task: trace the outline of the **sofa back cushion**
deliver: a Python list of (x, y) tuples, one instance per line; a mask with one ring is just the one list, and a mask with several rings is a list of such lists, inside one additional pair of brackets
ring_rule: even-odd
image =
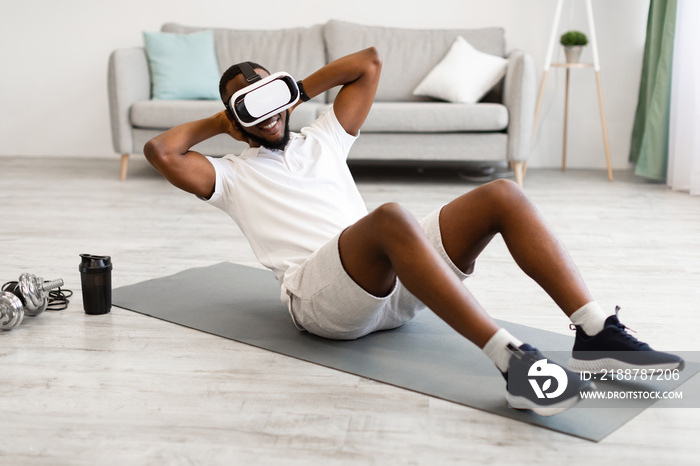
[[(426, 97), (413, 96), (412, 92), (420, 82), (440, 61), (445, 55), (456, 38), (461, 35), (475, 48), (483, 52), (503, 57), (505, 53), (504, 29), (498, 27), (479, 29), (416, 29), (367, 26), (334, 20), (330, 20), (324, 27), (323, 32), (329, 61), (371, 46), (377, 47), (383, 58), (382, 75), (375, 100), (395, 102), (432, 100)], [(332, 101), (337, 93), (337, 89), (331, 92), (329, 97)]]
[[(244, 61), (252, 61), (258, 63), (266, 68), (272, 73), (279, 71), (284, 71), (288, 72), (297, 79), (303, 79), (326, 64), (326, 58), (321, 25), (305, 28), (300, 28), (269, 30), (246, 30), (214, 28), (215, 45), (219, 68), (221, 73), (232, 65)], [(181, 33), (191, 33), (212, 28), (192, 27), (171, 23), (167, 23), (162, 26), (162, 32)], [(321, 102), (325, 101), (325, 95), (313, 99)]]

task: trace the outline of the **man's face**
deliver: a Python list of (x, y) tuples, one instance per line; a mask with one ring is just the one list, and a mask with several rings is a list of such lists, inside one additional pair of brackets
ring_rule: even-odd
[[(277, 150), (281, 150), (285, 148), (289, 140), (289, 111), (287, 110), (271, 117), (251, 127), (243, 127), (235, 117), (234, 120), (238, 128), (250, 140), (252, 148), (262, 146), (269, 149)], [(226, 84), (226, 94), (223, 99), (227, 102), (234, 93), (248, 85), (248, 84), (243, 74), (238, 74)], [(259, 68), (254, 69), (261, 77), (265, 77), (269, 75), (266, 71)]]

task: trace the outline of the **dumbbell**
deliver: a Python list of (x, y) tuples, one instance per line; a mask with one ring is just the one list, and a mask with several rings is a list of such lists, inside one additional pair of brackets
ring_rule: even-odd
[(48, 304), (48, 292), (53, 289), (63, 286), (64, 283), (62, 279), (50, 281), (44, 281), (43, 278), (27, 273), (21, 274), (17, 283), (14, 288), (9, 290), (18, 296), (24, 306), (25, 315), (36, 316), (44, 312)]
[[(44, 312), (48, 305), (48, 292), (53, 289), (63, 286), (64, 282), (60, 279), (49, 281), (44, 281), (43, 278), (28, 273), (24, 273), (20, 275), (18, 282), (14, 282), (4, 291), (0, 300), (0, 327), (4, 330), (9, 330), (17, 326), (22, 320), (24, 315), (36, 316)], [(12, 295), (18, 300), (21, 307), (21, 312), (16, 311), (18, 306), (17, 302), (7, 295)]]
[(0, 329), (6, 331), (10, 330), (18, 325), (22, 322), (24, 315), (24, 307), (20, 299), (13, 293), (6, 291), (2, 291), (0, 294)]

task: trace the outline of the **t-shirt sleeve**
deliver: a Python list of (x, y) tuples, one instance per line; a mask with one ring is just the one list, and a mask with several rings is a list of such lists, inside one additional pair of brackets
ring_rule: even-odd
[(302, 129), (302, 133), (307, 133), (307, 135), (312, 135), (320, 139), (326, 139), (327, 142), (337, 147), (339, 152), (343, 154), (346, 159), (350, 149), (359, 135), (354, 136), (347, 133), (338, 120), (334, 112), (333, 107), (331, 107), (322, 114), (310, 127)]
[(225, 177), (231, 178), (230, 161), (225, 157), (221, 158), (209, 157), (208, 155), (207, 159), (214, 167), (216, 176), (215, 187), (214, 191), (211, 197), (208, 199), (198, 196), (197, 197), (207, 203), (217, 207), (222, 208), (224, 197), (225, 199), (225, 192), (228, 188), (227, 184), (223, 182)]

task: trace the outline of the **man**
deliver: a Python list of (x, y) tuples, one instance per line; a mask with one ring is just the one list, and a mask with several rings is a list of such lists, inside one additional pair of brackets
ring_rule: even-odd
[[(148, 161), (174, 185), (201, 198), (228, 213), (244, 232), (260, 262), (273, 271), (281, 286), (281, 296), (297, 327), (326, 338), (354, 339), (375, 331), (399, 327), (427, 306), (454, 329), (481, 348), (508, 380), (508, 374), (526, 375), (529, 368), (544, 357), (531, 346), (523, 343), (493, 321), (462, 283), (473, 270), (476, 258), (495, 235), (500, 233), (517, 264), (543, 288), (578, 328), (572, 363), (577, 369), (592, 370), (591, 351), (623, 351), (636, 356), (628, 358), (609, 354), (601, 369), (636, 367), (680, 368), (682, 361), (676, 356), (657, 352), (630, 336), (615, 315), (606, 314), (592, 297), (567, 252), (517, 185), (507, 179), (489, 183), (461, 196), (419, 222), (399, 204), (387, 203), (368, 213), (346, 164), (347, 154), (371, 108), (380, 77), (382, 59), (373, 47), (331, 62), (301, 81), (302, 101), (341, 85), (332, 108), (299, 134), (288, 133), (290, 111), (282, 112), (246, 129), (236, 119), (228, 103), (232, 94), (248, 85), (239, 63), (223, 74), (219, 90), (226, 109), (209, 118), (180, 125), (150, 140), (143, 149)], [(567, 370), (569, 388), (560, 398), (542, 400), (516, 383), (507, 382), (507, 397), (512, 406), (529, 409), (543, 415), (557, 414), (579, 401), (579, 392), (591, 386)], [(191, 150), (191, 146), (223, 132), (251, 146), (238, 157), (209, 158)], [(262, 66), (246, 61), (262, 76), (270, 74)]]

